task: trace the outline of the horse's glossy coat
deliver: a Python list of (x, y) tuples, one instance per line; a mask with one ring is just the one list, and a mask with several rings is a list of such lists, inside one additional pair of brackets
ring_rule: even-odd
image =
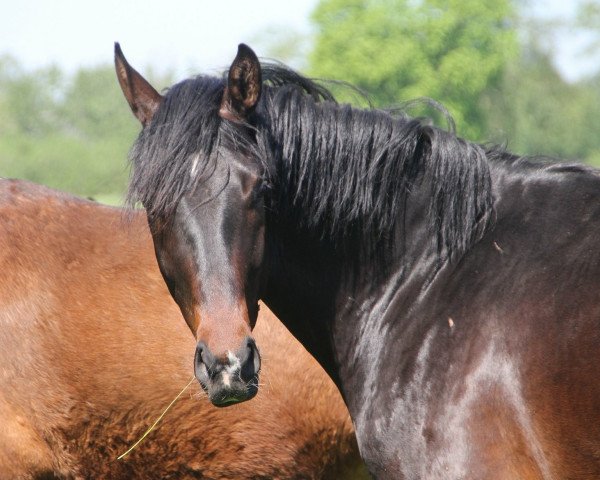
[(136, 440), (191, 378), (194, 342), (157, 269), (145, 218), (137, 214), (128, 223), (119, 209), (106, 207), (26, 182), (0, 179), (0, 479), (59, 478), (165, 479), (170, 478), (338, 478), (358, 469), (359, 459), (349, 418), (335, 386), (267, 309), (261, 313), (254, 335), (265, 345), (262, 389), (255, 401), (227, 409), (214, 409), (197, 385), (184, 395), (145, 441), (124, 460), (115, 459)]
[[(132, 196), (145, 204), (151, 224), (171, 226), (154, 237), (159, 260), (183, 245), (193, 246), (171, 266), (199, 265), (212, 252), (202, 246), (209, 235), (227, 247), (235, 244), (237, 234), (256, 239), (255, 248), (235, 249), (231, 263), (209, 274), (212, 285), (238, 278), (232, 291), (252, 304), (255, 290), (319, 361), (341, 388), (356, 428), (361, 453), (376, 478), (401, 479), (583, 479), (600, 477), (600, 252), (600, 176), (594, 170), (578, 165), (540, 164), (494, 149), (486, 149), (408, 118), (394, 118), (382, 111), (361, 111), (327, 101), (329, 94), (307, 80), (277, 66), (263, 70), (247, 47), (241, 46), (225, 80), (204, 77), (183, 81), (156, 101), (157, 110), (134, 146)], [(263, 173), (254, 183), (258, 201), (249, 207), (236, 195), (205, 195), (244, 180), (243, 170)], [(263, 259), (258, 280), (235, 275), (248, 253), (258, 251)], [(166, 275), (172, 291), (197, 291), (193, 267), (187, 278)], [(195, 179), (184, 173), (192, 161), (204, 168), (214, 164), (210, 175)], [(217, 328), (225, 332), (236, 311), (228, 311)], [(247, 224), (247, 215), (264, 215), (264, 225)], [(146, 85), (140, 75), (132, 75), (129, 83)], [(159, 242), (166, 234), (170, 245)]]

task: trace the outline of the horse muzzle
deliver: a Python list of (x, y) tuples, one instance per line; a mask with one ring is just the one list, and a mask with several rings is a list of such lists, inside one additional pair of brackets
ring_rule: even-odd
[(235, 352), (228, 351), (218, 356), (214, 355), (205, 343), (201, 341), (197, 344), (194, 363), (194, 372), (197, 379), (206, 393), (209, 399), (215, 406), (222, 407), (242, 402), (253, 398), (258, 390), (258, 380), (261, 363), (260, 355), (253, 338), (247, 337), (240, 348)]

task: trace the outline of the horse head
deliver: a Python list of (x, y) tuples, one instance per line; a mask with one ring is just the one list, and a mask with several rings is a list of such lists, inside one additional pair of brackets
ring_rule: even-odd
[(131, 153), (132, 167), (131, 195), (145, 207), (160, 270), (189, 327), (197, 338), (194, 373), (214, 405), (223, 406), (250, 399), (257, 393), (261, 359), (251, 332), (257, 319), (259, 291), (264, 249), (264, 223), (263, 166), (252, 154), (253, 131), (252, 117), (261, 93), (261, 70), (257, 57), (251, 49), (241, 44), (226, 81), (199, 77), (173, 86), (162, 96), (126, 60), (118, 44), (115, 44), (115, 63), (118, 80), (132, 111), (144, 127)]

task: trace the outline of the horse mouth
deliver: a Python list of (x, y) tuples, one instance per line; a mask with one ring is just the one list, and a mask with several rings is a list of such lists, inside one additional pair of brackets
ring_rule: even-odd
[(224, 388), (217, 388), (212, 391), (207, 391), (209, 399), (214, 406), (221, 407), (225, 407), (244, 402), (253, 398), (257, 393), (258, 389), (254, 386), (243, 385), (243, 387), (234, 389)]
[(244, 401), (248, 399), (244, 399), (237, 397), (227, 397), (227, 398), (217, 401), (212, 401), (213, 405), (217, 406), (218, 407), (225, 407), (243, 402)]
[(196, 378), (212, 404), (218, 407), (225, 407), (244, 402), (255, 397), (258, 391), (258, 373), (250, 381), (245, 382), (240, 378), (235, 381), (231, 381), (226, 385), (219, 379), (213, 379), (207, 378), (202, 375), (196, 375)]

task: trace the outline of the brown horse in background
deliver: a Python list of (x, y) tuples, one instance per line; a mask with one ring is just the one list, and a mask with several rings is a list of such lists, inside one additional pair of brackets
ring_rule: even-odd
[(254, 333), (263, 346), (262, 388), (256, 400), (225, 409), (214, 409), (197, 383), (180, 399), (155, 431), (123, 461), (116, 460), (145, 430), (191, 378), (195, 341), (166, 287), (158, 269), (144, 214), (135, 215), (129, 224), (124, 224), (121, 211), (22, 181), (0, 180), (0, 478), (352, 478), (362, 470), (351, 424), (339, 393), (320, 367), (264, 306)]

